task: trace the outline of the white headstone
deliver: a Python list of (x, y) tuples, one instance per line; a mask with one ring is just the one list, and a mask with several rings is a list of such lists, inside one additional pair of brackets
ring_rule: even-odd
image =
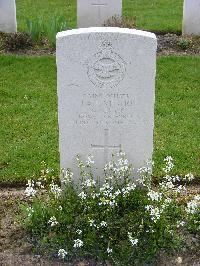
[(60, 157), (61, 168), (67, 168), (76, 169), (76, 162), (75, 158), (78, 153), (84, 158), (89, 154), (93, 155), (99, 169), (103, 169), (104, 165), (111, 159), (111, 155), (121, 150), (125, 151), (129, 160), (133, 163), (136, 168), (142, 167), (147, 159), (151, 159), (153, 147), (154, 107), (155, 76), (156, 72), (156, 53), (157, 43), (155, 35), (151, 33), (136, 30), (117, 28), (93, 28), (73, 30), (58, 33), (57, 38), (58, 103), (59, 121), (59, 135)]
[(103, 26), (104, 22), (106, 21), (113, 16), (120, 16), (121, 18), (122, 12), (122, 0), (77, 0), (77, 20), (78, 28), (86, 27), (90, 27)]
[(186, 0), (184, 1), (183, 16), (183, 34), (190, 35), (200, 35), (200, 0)]
[(16, 9), (15, 0), (0, 0), (0, 32), (12, 33), (17, 31), (16, 13)]

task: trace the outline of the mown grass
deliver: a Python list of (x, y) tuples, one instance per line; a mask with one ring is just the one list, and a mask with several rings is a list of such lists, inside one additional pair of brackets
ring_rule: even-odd
[[(174, 56), (170, 57), (162, 57), (158, 59), (157, 74), (156, 99), (155, 122), (154, 156), (156, 164), (159, 164), (165, 155), (172, 155), (175, 159), (175, 163), (177, 166), (178, 173), (185, 173), (189, 171), (193, 172), (196, 176), (200, 177), (200, 106), (199, 102), (200, 92), (200, 81), (199, 77), (200, 69), (200, 57), (179, 57)], [(155, 168), (155, 175), (161, 175), (161, 169)]]
[[(57, 111), (56, 82), (56, 70), (54, 57), (31, 57), (3, 56), (0, 56), (0, 95), (1, 110), (0, 117), (1, 124), (0, 131), (0, 182), (6, 182), (11, 183), (23, 181), (30, 177), (39, 175), (42, 161), (46, 162), (48, 166), (55, 169), (59, 170)], [(155, 176), (161, 176), (162, 162), (163, 158), (167, 155), (171, 155), (175, 158), (175, 162), (177, 166), (175, 173), (186, 173), (191, 170), (195, 175), (200, 177), (200, 116), (199, 93), (200, 81), (199, 77), (200, 67), (200, 57), (163, 57), (158, 59), (156, 95), (154, 158), (157, 166), (154, 171)]]
[(38, 18), (43, 18), (45, 22), (46, 21), (50, 20), (48, 19), (55, 15), (60, 16), (65, 16), (68, 23), (68, 27), (71, 28), (75, 28), (76, 26), (76, 0), (22, 0), (16, 0), (17, 11), (18, 31), (22, 31), (26, 30), (26, 19), (35, 20)]
[[(181, 31), (182, 19), (183, 0), (141, 0), (123, 0), (123, 16), (130, 18), (136, 18), (136, 22), (137, 28), (149, 30), (159, 31), (174, 32)], [(76, 27), (76, 0), (16, 0), (17, 8), (17, 15), (19, 30), (25, 30), (26, 26), (26, 17), (33, 20), (42, 17), (46, 20), (51, 17), (55, 14), (65, 16), (67, 21), (70, 28)]]
[(1, 108), (0, 119), (1, 123), (0, 132), (0, 144), (1, 148), (0, 157), (0, 180), (9, 182), (22, 181), (26, 178), (39, 174), (42, 161), (45, 161), (54, 168), (58, 168), (58, 148), (57, 117), (56, 82), (56, 71), (54, 58), (50, 57), (35, 58), (8, 56), (0, 56), (0, 68), (1, 72), (0, 81), (0, 98)]
[(125, 0), (123, 7), (123, 15), (128, 18), (132, 17), (136, 17), (136, 26), (139, 28), (148, 30), (152, 31), (173, 32), (181, 32), (182, 24), (183, 2), (183, 0), (150, 0)]

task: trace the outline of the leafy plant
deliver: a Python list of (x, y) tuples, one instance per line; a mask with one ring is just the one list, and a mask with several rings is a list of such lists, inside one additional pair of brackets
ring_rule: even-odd
[(107, 20), (104, 24), (105, 27), (113, 27), (130, 28), (135, 28), (136, 26), (136, 18), (128, 18), (117, 16), (113, 16)]
[(47, 38), (49, 41), (51, 45), (51, 46), (55, 47), (56, 45), (56, 34), (59, 32), (63, 31), (67, 29), (67, 23), (65, 17), (61, 16), (53, 16), (53, 17), (49, 19), (49, 20), (45, 25), (44, 29), (44, 33)]
[(186, 50), (190, 47), (192, 43), (191, 40), (183, 39), (179, 40), (177, 43), (178, 47), (182, 49), (182, 50)]
[(187, 226), (188, 230), (192, 233), (199, 234), (200, 236), (200, 195), (195, 195), (187, 204), (186, 210), (188, 217), (188, 221)]
[(26, 19), (27, 32), (29, 33), (31, 37), (34, 42), (39, 42), (41, 40), (44, 29), (44, 22), (42, 18), (38, 18), (37, 20), (33, 21), (32, 21), (28, 19)]
[(95, 258), (102, 261), (108, 260), (120, 265), (135, 265), (135, 263), (140, 263), (151, 261), (160, 249), (177, 248), (180, 244), (180, 236), (177, 228), (185, 224), (186, 211), (185, 206), (180, 204), (178, 200), (179, 195), (185, 191), (186, 187), (177, 183), (191, 181), (194, 175), (190, 174), (182, 177), (168, 175), (173, 167), (173, 161), (170, 156), (165, 159), (166, 164), (164, 168), (165, 176), (155, 190), (151, 183), (151, 162), (148, 161), (146, 166), (138, 169), (141, 176), (137, 181), (133, 179), (132, 165), (129, 164), (124, 153), (120, 152), (104, 167), (104, 180), (94, 179), (93, 168), (94, 163), (93, 159), (90, 155), (85, 163), (77, 156), (78, 166), (80, 170), (80, 175), (79, 182), (75, 184), (73, 181), (73, 173), (69, 170), (66, 171), (62, 170), (62, 186), (57, 184), (54, 177), (44, 170), (41, 179), (37, 181), (29, 180), (25, 193), (31, 198), (32, 205), (22, 205), (23, 215), (22, 222), (27, 231), (31, 233), (39, 242), (41, 246), (48, 249), (62, 259), (71, 260), (75, 258)]
[(67, 24), (66, 19), (62, 16), (60, 16), (54, 15), (46, 21), (42, 18), (38, 18), (37, 20), (33, 21), (32, 21), (28, 19), (26, 20), (27, 30), (31, 37), (34, 42), (38, 42), (45, 38), (48, 40), (50, 45), (54, 48), (55, 48), (56, 42), (56, 34), (59, 32), (67, 29)]
[(26, 49), (32, 46), (32, 41), (29, 35), (25, 33), (14, 33), (12, 34), (8, 34), (5, 39), (5, 45), (4, 43), (5, 49), (5, 50), (10, 51), (14, 51)]

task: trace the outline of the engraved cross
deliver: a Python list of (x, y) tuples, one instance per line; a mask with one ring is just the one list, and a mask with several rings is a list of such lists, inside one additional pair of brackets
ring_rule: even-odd
[(121, 144), (117, 145), (109, 145), (109, 131), (110, 130), (106, 129), (104, 131), (104, 145), (97, 145), (91, 144), (91, 147), (94, 149), (103, 149), (104, 151), (104, 164), (107, 164), (108, 163), (109, 149), (118, 149), (119, 152), (121, 149)]
[(101, 3), (97, 2), (99, 3), (92, 3), (92, 6), (98, 8), (98, 18), (100, 22), (101, 20), (101, 12), (102, 8), (104, 8), (109, 4), (105, 3)]

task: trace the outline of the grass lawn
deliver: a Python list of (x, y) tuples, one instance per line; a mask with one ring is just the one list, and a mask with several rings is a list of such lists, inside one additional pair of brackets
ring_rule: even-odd
[[(2, 55), (0, 58), (0, 70), (1, 74), (0, 79), (0, 102), (1, 108), (0, 119), (1, 123), (0, 132), (0, 182), (20, 182), (33, 176), (38, 176), (41, 168), (41, 162), (45, 161), (49, 167), (59, 170), (57, 116), (56, 77), (55, 57), (24, 57), (6, 56)], [(156, 176), (160, 176), (162, 167), (161, 162), (166, 155), (171, 155), (175, 158), (175, 162), (177, 166), (175, 173), (186, 173), (191, 170), (195, 175), (200, 177), (200, 115), (199, 94), (200, 82), (199, 78), (200, 66), (200, 57), (163, 57), (158, 59), (156, 97), (155, 135), (154, 152), (155, 163), (161, 165), (155, 168), (154, 172)]]
[[(123, 16), (130, 18), (136, 18), (136, 23), (138, 28), (150, 30), (163, 31), (172, 32), (181, 31), (182, 19), (183, 0), (123, 0)], [(17, 13), (18, 27), (20, 31), (24, 30), (26, 28), (25, 24), (26, 18), (33, 19), (37, 19), (37, 17), (41, 16), (46, 20), (54, 14), (64, 15), (68, 22), (69, 27), (76, 28), (76, 0), (16, 0), (17, 6)]]
[(10, 182), (17, 181), (22, 181), (26, 177), (34, 175), (38, 175), (41, 168), (41, 162), (45, 161), (54, 168), (58, 168), (58, 143), (57, 120), (56, 75), (55, 59), (53, 57), (31, 58), (26, 57), (0, 56), (0, 69), (2, 72), (0, 79), (0, 102), (1, 108), (0, 119), (1, 123), (0, 132), (0, 144), (1, 148), (0, 157), (0, 180)]

